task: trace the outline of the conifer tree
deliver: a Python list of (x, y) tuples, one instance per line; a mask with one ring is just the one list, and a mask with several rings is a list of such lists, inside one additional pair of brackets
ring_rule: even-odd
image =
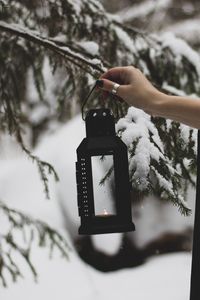
[[(142, 70), (154, 85), (165, 92), (177, 95), (190, 95), (194, 97), (200, 96), (200, 56), (184, 42), (170, 34), (159, 36), (147, 34), (131, 27), (123, 25), (116, 17), (108, 14), (98, 0), (58, 0), (29, 2), (24, 0), (0, 0), (0, 130), (14, 136), (24, 152), (37, 164), (44, 186), (47, 197), (49, 197), (48, 184), (48, 173), (52, 173), (57, 181), (59, 176), (48, 162), (41, 161), (39, 157), (34, 156), (23, 140), (22, 129), (25, 127), (31, 129), (33, 145), (37, 144), (37, 140), (45, 131), (48, 125), (55, 121), (59, 124), (70, 118), (73, 104), (79, 111), (84, 99), (95, 80), (108, 68), (119, 65), (133, 65)], [(176, 205), (183, 214), (189, 215), (191, 211), (184, 199), (185, 192), (189, 183), (195, 185), (194, 177), (196, 170), (196, 131), (189, 127), (173, 121), (151, 116), (144, 112), (133, 107), (129, 108), (117, 98), (111, 95), (103, 105), (112, 108), (116, 117), (118, 134), (127, 145), (129, 154), (130, 178), (134, 192), (141, 196), (151, 193), (159, 196), (161, 200), (167, 200)], [(16, 265), (10, 253), (17, 251), (25, 258), (35, 276), (36, 272), (29, 258), (31, 243), (27, 242), (27, 252), (16, 245), (12, 232), (15, 227), (22, 231), (24, 226), (36, 227), (42, 245), (47, 235), (51, 242), (58, 246), (63, 253), (67, 252), (66, 244), (58, 233), (42, 222), (36, 221), (6, 206), (6, 199), (2, 199), (0, 210), (8, 219), (10, 227), (6, 235), (0, 234), (0, 278), (5, 286), (4, 269), (10, 272), (14, 281), (20, 274), (20, 266)], [(50, 66), (53, 78), (52, 91), (54, 102), (49, 99), (47, 91), (48, 86), (43, 71), (46, 60)], [(34, 82), (38, 96), (38, 100), (32, 102), (29, 93), (29, 83)], [(88, 104), (87, 108), (102, 105), (101, 96), (97, 93)], [(39, 120), (33, 122), (33, 114), (40, 110), (46, 111)], [(113, 170), (109, 170), (108, 174), (102, 180), (106, 179)], [(34, 237), (30, 235), (29, 241)]]

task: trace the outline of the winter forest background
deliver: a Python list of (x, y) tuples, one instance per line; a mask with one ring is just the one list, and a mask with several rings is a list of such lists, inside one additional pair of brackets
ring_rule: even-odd
[[(128, 147), (133, 219), (137, 230), (130, 233), (87, 236), (78, 236), (79, 217), (77, 207), (75, 173), (76, 149), (85, 134), (84, 123), (80, 117), (81, 104), (94, 82), (107, 68), (122, 65), (133, 65), (141, 69), (148, 78), (160, 89), (167, 93), (200, 97), (200, 4), (198, 0), (134, 0), (49, 0), (28, 1), (24, 0), (0, 0), (0, 225), (0, 298), (4, 300), (18, 299), (63, 299), (67, 297), (71, 300), (87, 299), (163, 299), (188, 300), (189, 296), (193, 224), (195, 197), (197, 130), (173, 121), (151, 116), (140, 110), (126, 105), (111, 97), (104, 101), (98, 91), (89, 102), (86, 108), (104, 106), (112, 108), (116, 118), (116, 130)], [(95, 167), (103, 178), (108, 171), (98, 161)], [(107, 193), (112, 200), (112, 195), (107, 187)]]

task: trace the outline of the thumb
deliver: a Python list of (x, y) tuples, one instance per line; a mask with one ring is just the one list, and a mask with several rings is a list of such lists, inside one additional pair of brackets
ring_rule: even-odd
[[(112, 90), (115, 84), (116, 83), (107, 79), (100, 79), (99, 81), (98, 79), (97, 86), (103, 90), (110, 92), (112, 92)], [(115, 96), (116, 95), (117, 96), (118, 96), (123, 99), (124, 98), (126, 94), (126, 90), (127, 86), (125, 85), (121, 85), (117, 88)]]

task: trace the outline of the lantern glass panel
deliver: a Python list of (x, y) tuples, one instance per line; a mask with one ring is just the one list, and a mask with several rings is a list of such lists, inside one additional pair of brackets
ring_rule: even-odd
[(99, 156), (93, 156), (91, 157), (92, 167), (93, 187), (94, 201), (94, 210), (95, 216), (105, 216), (116, 215), (116, 209), (114, 201), (115, 197), (115, 185), (114, 174), (113, 170), (111, 174), (102, 184), (101, 182), (102, 180), (110, 169), (111, 168), (112, 168), (114, 163), (113, 159), (113, 155), (103, 155)]

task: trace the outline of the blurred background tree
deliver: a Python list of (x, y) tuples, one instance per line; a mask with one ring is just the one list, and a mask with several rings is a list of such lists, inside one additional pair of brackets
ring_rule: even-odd
[[(177, 95), (191, 95), (191, 97), (200, 97), (200, 72), (199, 43), (197, 38), (191, 38), (191, 33), (186, 34), (186, 29), (182, 31), (183, 25), (190, 31), (194, 21), (192, 37), (195, 35), (198, 22), (199, 6), (198, 1), (161, 1), (117, 1), (82, 0), (78, 1), (66, 0), (36, 1), (32, 2), (13, 0), (0, 0), (0, 129), (2, 134), (7, 132), (14, 136), (24, 152), (37, 164), (47, 197), (49, 197), (48, 180), (48, 173), (52, 173), (57, 181), (59, 176), (51, 165), (32, 153), (39, 142), (48, 132), (54, 132), (64, 123), (80, 112), (84, 99), (95, 80), (109, 67), (121, 65), (133, 65), (141, 69), (154, 85), (165, 92)], [(153, 194), (159, 197), (161, 201), (168, 200), (178, 207), (182, 214), (189, 215), (191, 211), (184, 198), (189, 184), (195, 186), (196, 162), (196, 131), (183, 124), (151, 116), (135, 108), (128, 109), (126, 104), (111, 96), (103, 104), (99, 92), (91, 100), (87, 108), (103, 105), (112, 109), (116, 117), (118, 134), (128, 146), (130, 167), (130, 178), (133, 190), (133, 198), (140, 199), (146, 195)], [(0, 239), (1, 247), (0, 277), (4, 283), (3, 270), (5, 266), (15, 279), (19, 272), (18, 265), (11, 269), (14, 262), (11, 258), (8, 265), (5, 259), (6, 252), (3, 247), (4, 239), (12, 250), (17, 248), (10, 238), (13, 222), (10, 216), (12, 210), (6, 206), (6, 199), (2, 199), (2, 213), (6, 215), (11, 225), (6, 236)], [(185, 41), (168, 32), (176, 32), (181, 38), (185, 37), (195, 49), (191, 48)], [(84, 259), (85, 248), (78, 246), (83, 250), (81, 255)], [(87, 254), (86, 261), (94, 260)], [(48, 232), (48, 228), (44, 226), (44, 232)], [(139, 148), (141, 157), (137, 155)], [(148, 250), (148, 256), (152, 250)], [(23, 225), (17, 226), (22, 229)], [(89, 240), (86, 247), (88, 250)]]

